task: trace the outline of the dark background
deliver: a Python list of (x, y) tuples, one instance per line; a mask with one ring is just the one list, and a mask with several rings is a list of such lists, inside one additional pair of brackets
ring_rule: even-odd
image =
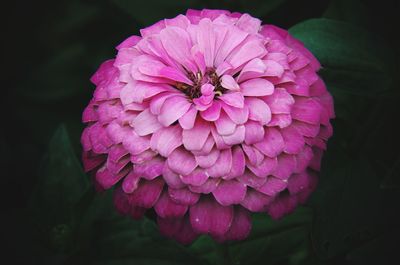
[[(16, 1), (2, 6), (2, 53), (2, 81), (1, 110), (2, 124), (0, 132), (1, 170), (2, 244), (7, 245), (2, 250), (12, 258), (11, 263), (22, 264), (386, 264), (396, 255), (399, 248), (399, 231), (398, 204), (400, 168), (399, 99), (399, 1), (333, 0), (329, 1), (311, 0), (230, 1), (216, 0), (169, 1), (155, 0), (132, 1), (124, 0), (51, 0), (45, 1)], [(83, 126), (80, 121), (82, 110), (90, 99), (94, 88), (89, 79), (101, 62), (116, 55), (114, 47), (126, 37), (138, 33), (139, 29), (164, 18), (173, 17), (189, 8), (201, 8), (205, 7), (247, 12), (267, 23), (289, 29), (313, 51), (323, 65), (321, 73), (334, 97), (337, 117), (334, 122), (334, 134), (324, 158), (319, 186), (309, 203), (281, 221), (273, 222), (265, 215), (254, 216), (253, 231), (248, 240), (219, 246), (207, 237), (203, 237), (190, 246), (184, 247), (160, 236), (152, 220), (135, 221), (115, 215), (110, 203), (110, 194), (96, 195), (80, 166), (80, 136)], [(308, 18), (327, 18), (304, 23)]]

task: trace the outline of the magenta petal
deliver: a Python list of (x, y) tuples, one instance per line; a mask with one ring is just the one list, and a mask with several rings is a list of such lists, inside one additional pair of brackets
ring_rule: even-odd
[(244, 98), (242, 93), (240, 92), (234, 92), (230, 93), (225, 93), (218, 98), (228, 105), (234, 107), (239, 108), (243, 108), (244, 104)]
[(186, 150), (182, 148), (178, 148), (173, 151), (168, 158), (167, 161), (169, 168), (176, 172), (177, 173), (183, 175), (187, 175), (191, 173), (196, 167), (197, 163), (194, 157), (191, 153)]
[(269, 205), (267, 210), (269, 215), (274, 219), (278, 219), (291, 212), (294, 210), (298, 203), (297, 198), (294, 196), (282, 196), (277, 198)]
[(224, 142), (228, 145), (234, 145), (242, 143), (245, 139), (245, 127), (244, 125), (240, 125), (238, 126), (237, 126), (234, 132), (235, 133), (233, 133), (229, 135), (223, 135), (222, 138)]
[(235, 80), (231, 75), (223, 75), (221, 78), (221, 83), (222, 87), (223, 87), (230, 90), (238, 90), (240, 89), (239, 86)]
[(217, 121), (220, 116), (221, 107), (221, 103), (218, 101), (216, 101), (214, 100), (211, 106), (205, 110), (200, 112), (201, 117), (205, 120), (210, 121)]
[(212, 192), (215, 198), (218, 203), (224, 206), (226, 206), (234, 204), (238, 204), (243, 200), (246, 193), (246, 185), (235, 180), (222, 180), (218, 185), (216, 189)]
[(285, 189), (286, 189), (288, 183), (286, 180), (282, 180), (274, 177), (273, 176), (269, 176), (267, 179), (267, 181), (262, 186), (257, 188), (256, 190), (262, 193), (272, 197), (274, 196)]
[(308, 123), (314, 124), (318, 124), (320, 121), (321, 106), (314, 100), (310, 98), (297, 98), (295, 103), (293, 106), (292, 111), (292, 115), (293, 119), (294, 119)]
[(295, 156), (292, 155), (282, 154), (278, 157), (278, 164), (272, 174), (278, 178), (285, 180), (289, 178), (292, 173), (296, 170), (296, 161)]
[(178, 174), (172, 171), (168, 166), (164, 166), (163, 174), (162, 176), (164, 180), (170, 188), (171, 187), (177, 189), (182, 188), (186, 186), (181, 180)]
[(192, 105), (188, 111), (180, 118), (179, 119), (179, 123), (183, 129), (187, 129), (188, 130), (193, 128), (197, 115), (197, 109)]
[(138, 187), (134, 192), (130, 194), (130, 198), (129, 199), (131, 203), (132, 204), (141, 207), (146, 208), (150, 208), (154, 206), (154, 205), (157, 201), (161, 193), (162, 189), (164, 185), (164, 182), (162, 178), (156, 178), (156, 179), (149, 181), (145, 180), (141, 180)]
[(160, 233), (166, 236), (171, 237), (175, 239), (182, 244), (186, 245), (191, 243), (193, 241), (198, 237), (198, 234), (194, 232), (192, 228), (188, 217), (183, 218), (169, 219), (164, 219), (159, 217), (158, 216), (157, 221), (160, 231)]
[(231, 170), (227, 176), (226, 175), (225, 179), (230, 179), (238, 177), (244, 174), (246, 163), (244, 154), (242, 150), (239, 146), (235, 146), (232, 151), (232, 166)]
[(135, 131), (131, 130), (130, 131), (126, 133), (123, 139), (122, 143), (124, 148), (132, 155), (137, 155), (145, 151), (150, 148), (150, 144), (149, 137), (141, 137), (136, 134)]
[(207, 180), (209, 177), (207, 173), (204, 170), (200, 168), (196, 168), (196, 169), (191, 172), (191, 173), (187, 175), (183, 175), (180, 177), (183, 183), (188, 184), (186, 185), (200, 186), (204, 184)]
[(190, 207), (190, 222), (194, 230), (199, 233), (208, 233), (214, 236), (224, 235), (229, 229), (231, 225), (233, 218), (233, 206), (222, 206), (210, 198), (202, 198), (198, 203)]
[(247, 170), (246, 169), (245, 173), (237, 178), (240, 182), (250, 187), (255, 188), (261, 187), (266, 181), (266, 178), (261, 178), (252, 173), (251, 171)]
[(173, 96), (175, 97), (168, 98), (164, 103), (161, 109), (161, 113), (158, 117), (159, 122), (163, 125), (165, 126), (169, 126), (180, 118), (188, 111), (191, 106), (191, 102), (190, 104), (185, 97), (177, 96)]
[(285, 152), (289, 154), (295, 154), (299, 153), (302, 149), (305, 143), (303, 136), (299, 133), (295, 127), (291, 126), (290, 126), (281, 130), (282, 136), (284, 140), (285, 144), (284, 151)]
[(208, 178), (206, 182), (203, 184), (199, 186), (189, 185), (190, 192), (191, 191), (197, 193), (209, 194), (210, 193), (215, 190), (220, 180), (221, 179), (215, 178)]
[(131, 126), (135, 129), (135, 132), (140, 136), (142, 136), (150, 134), (156, 131), (162, 127), (162, 125), (158, 122), (157, 117), (150, 113), (149, 109), (147, 109), (143, 111), (131, 122)]
[(127, 176), (123, 179), (122, 188), (125, 193), (132, 193), (138, 186), (138, 185), (140, 178), (141, 177), (132, 170)]
[(214, 148), (212, 151), (205, 155), (199, 155), (195, 157), (197, 162), (200, 167), (204, 168), (208, 168), (215, 164), (219, 156), (220, 152), (218, 149)]
[(246, 193), (246, 195), (244, 199), (240, 204), (245, 208), (253, 212), (260, 212), (265, 210), (267, 205), (273, 200), (273, 197), (264, 194), (260, 192), (256, 191), (252, 189), (248, 189)]
[(119, 173), (113, 173), (110, 171), (104, 166), (103, 165), (96, 173), (96, 181), (100, 184), (102, 188), (107, 189), (111, 188), (114, 185), (127, 174), (126, 170)]
[(173, 201), (169, 196), (167, 191), (164, 191), (154, 206), (154, 210), (156, 211), (157, 215), (161, 217), (162, 218), (173, 218), (182, 217), (186, 212), (188, 208), (186, 205), (178, 204)]
[(215, 126), (217, 130), (217, 132), (221, 135), (228, 135), (234, 133), (236, 126), (236, 125), (225, 113), (221, 113), (219, 119), (215, 121)]
[(312, 158), (313, 158), (313, 154), (312, 150), (309, 146), (305, 145), (303, 149), (296, 155), (296, 168), (295, 173), (299, 173), (304, 171), (309, 165)]
[(229, 106), (230, 105), (223, 104), (222, 106), (225, 112), (232, 121), (237, 124), (243, 124), (248, 120), (249, 114), (249, 109), (246, 105), (242, 108), (238, 108)]
[(245, 99), (246, 104), (249, 108), (249, 119), (250, 119), (261, 122), (262, 125), (266, 125), (271, 119), (271, 112), (269, 106), (262, 100), (257, 98), (251, 97)]
[(302, 191), (308, 187), (310, 183), (310, 177), (308, 173), (307, 172), (303, 172), (299, 174), (294, 174), (289, 178), (288, 183), (288, 189), (291, 195), (296, 194)]
[(252, 226), (251, 219), (249, 212), (245, 209), (241, 207), (234, 209), (234, 215), (232, 223), (230, 228), (227, 233), (223, 234), (222, 236), (218, 236), (214, 237), (216, 240), (220, 242), (232, 240), (243, 240), (249, 236)]
[(264, 128), (259, 122), (253, 121), (248, 121), (245, 125), (245, 143), (248, 145), (254, 144), (259, 142), (263, 140), (264, 138)]
[(182, 130), (180, 126), (169, 126), (171, 127), (162, 128), (153, 134), (151, 138), (150, 145), (151, 146), (152, 150), (156, 151), (161, 155), (165, 157), (168, 157), (171, 153), (173, 151), (181, 145), (182, 145)]
[(161, 175), (163, 171), (165, 163), (164, 159), (161, 159), (160, 157), (156, 157), (152, 159), (144, 162), (140, 164), (135, 164), (133, 169), (135, 173), (139, 175), (143, 178), (149, 180), (151, 180)]
[(264, 154), (269, 157), (275, 157), (277, 156), (284, 150), (285, 144), (284, 140), (281, 134), (277, 129), (270, 127), (265, 130), (264, 140), (253, 145)]
[(175, 189), (174, 189), (170, 187), (168, 189), (168, 193), (171, 199), (175, 202), (179, 204), (186, 205), (191, 205), (196, 204), (200, 197), (200, 194), (192, 192), (187, 188)]
[(209, 123), (206, 122), (201, 119), (197, 119), (196, 123), (194, 124), (193, 128), (192, 128), (188, 130), (183, 130), (182, 137), (182, 141), (186, 150), (201, 150), (209, 136), (210, 132), (210, 127)]
[(220, 150), (220, 154), (217, 160), (214, 165), (209, 168), (206, 169), (208, 175), (215, 178), (216, 177), (222, 177), (226, 175), (231, 171), (232, 163), (232, 153), (231, 149)]
[(271, 95), (274, 91), (274, 85), (269, 81), (265, 79), (259, 78), (254, 78), (256, 79), (251, 79), (247, 81), (240, 84), (241, 90), (244, 96), (251, 96), (255, 97), (260, 96), (264, 96)]
[(295, 102), (293, 97), (288, 93), (287, 93), (285, 89), (281, 88), (277, 87), (279, 88), (276, 88), (273, 94), (269, 96), (264, 97), (265, 102), (267, 103), (270, 108), (272, 113), (277, 114), (289, 114), (291, 111), (292, 106)]
[(277, 159), (275, 158), (264, 157), (264, 159), (259, 165), (255, 166), (251, 165), (247, 165), (248, 168), (257, 176), (262, 178), (267, 176), (273, 172), (277, 165)]

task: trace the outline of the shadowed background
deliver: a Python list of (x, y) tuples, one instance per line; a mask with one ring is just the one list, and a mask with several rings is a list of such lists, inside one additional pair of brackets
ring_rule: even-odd
[[(240, 1), (214, 0), (169, 1), (155, 0), (136, 1), (122, 0), (62, 0), (58, 1), (18, 1), (2, 7), (6, 14), (2, 17), (5, 35), (2, 52), (3, 69), (2, 124), (0, 143), (2, 176), (2, 238), (6, 245), (5, 250), (16, 264), (243, 264), (383, 264), (394, 256), (399, 234), (398, 203), (400, 169), (399, 112), (399, 56), (398, 23), (399, 5), (397, 1), (329, 0), (270, 0)], [(322, 63), (321, 73), (335, 99), (336, 117), (334, 124), (334, 137), (330, 140), (323, 164), (319, 186), (308, 204), (278, 222), (270, 220), (265, 214), (255, 214), (252, 233), (248, 240), (226, 244), (223, 248), (204, 236), (190, 246), (184, 247), (159, 235), (152, 220), (133, 221), (116, 215), (110, 203), (110, 194), (95, 195), (87, 176), (81, 171), (80, 158), (81, 113), (91, 97), (94, 87), (88, 80), (102, 62), (116, 54), (114, 47), (127, 37), (139, 33), (139, 29), (165, 18), (173, 17), (189, 8), (215, 8), (248, 13), (268, 23), (289, 29), (292, 34), (303, 41)]]

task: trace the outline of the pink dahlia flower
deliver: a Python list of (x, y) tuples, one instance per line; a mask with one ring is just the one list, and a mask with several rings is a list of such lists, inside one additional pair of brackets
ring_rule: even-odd
[(298, 204), (304, 202), (315, 187), (322, 154), (332, 130), (330, 119), (334, 117), (333, 101), (323, 82), (317, 74), (320, 64), (301, 42), (290, 36), (287, 31), (271, 25), (261, 25), (261, 21), (248, 15), (219, 10), (189, 10), (187, 14), (164, 20), (140, 31), (141, 36), (131, 36), (117, 46), (118, 53), (115, 59), (104, 62), (90, 80), (97, 86), (93, 97), (83, 114), (83, 121), (88, 124), (82, 135), (84, 169), (93, 173), (96, 184), (101, 189), (114, 188), (114, 202), (118, 212), (140, 219), (147, 211), (155, 211), (160, 232), (183, 243), (189, 243), (202, 234), (208, 234), (218, 241), (246, 239), (251, 229), (251, 212), (266, 212), (273, 218), (279, 218), (295, 209)]

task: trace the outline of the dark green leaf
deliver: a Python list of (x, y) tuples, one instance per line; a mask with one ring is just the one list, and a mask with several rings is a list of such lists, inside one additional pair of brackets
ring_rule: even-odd
[(84, 174), (80, 164), (72, 148), (68, 133), (62, 124), (56, 131), (49, 144), (48, 151), (40, 172), (40, 179), (37, 184), (36, 190), (33, 194), (31, 202), (31, 206), (34, 217), (34, 222), (39, 228), (42, 235), (42, 239), (49, 240), (53, 247), (64, 249), (66, 241), (70, 240), (73, 228), (74, 214), (75, 207), (89, 187), (88, 177)]
[(338, 92), (342, 92), (364, 96), (375, 96), (379, 94), (387, 92), (391, 89), (392, 79), (391, 54), (386, 52), (390, 51), (378, 37), (361, 28), (345, 22), (338, 21), (327, 19), (312, 19), (296, 25), (290, 29), (290, 33), (295, 37), (301, 40), (305, 45), (318, 58), (322, 65), (321, 74), (327, 84), (328, 88), (334, 95)]

